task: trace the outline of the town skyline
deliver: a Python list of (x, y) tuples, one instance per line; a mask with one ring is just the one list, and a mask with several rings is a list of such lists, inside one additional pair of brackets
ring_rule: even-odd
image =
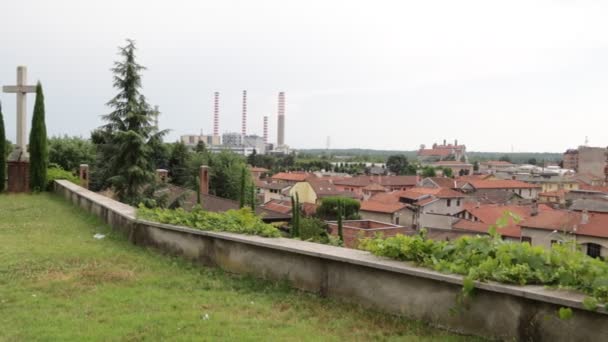
[[(185, 1), (178, 7), (150, 3), (146, 17), (127, 21), (117, 10), (120, 2), (112, 1), (99, 6), (63, 0), (51, 5), (35, 1), (25, 4), (7, 4), (7, 11), (17, 13), (0, 22), (3, 32), (13, 32), (0, 49), (0, 84), (14, 84), (16, 65), (28, 65), (30, 84), (40, 79), (48, 95), (48, 134), (89, 136), (90, 132), (102, 124), (100, 116), (109, 112), (105, 104), (113, 95), (110, 70), (117, 50), (127, 37), (137, 41), (140, 62), (149, 69), (143, 73), (144, 93), (151, 104), (160, 106), (160, 127), (172, 130), (166, 141), (176, 141), (180, 135), (212, 132), (214, 91), (222, 93), (220, 132), (240, 132), (240, 97), (243, 90), (249, 91), (248, 132), (262, 135), (263, 116), (269, 116), (270, 141), (276, 141), (276, 93), (286, 91), (286, 143), (296, 149), (325, 148), (328, 135), (333, 149), (353, 148), (409, 151), (456, 138), (474, 152), (562, 152), (584, 144), (587, 136), (590, 146), (608, 146), (608, 138), (602, 131), (608, 123), (608, 80), (608, 68), (604, 62), (608, 53), (608, 38), (603, 36), (608, 6), (598, 3), (513, 2), (504, 7), (483, 2), (419, 4), (388, 2), (373, 8), (361, 3), (331, 3), (312, 2), (306, 6), (268, 1), (251, 4), (236, 1), (223, 4), (197, 4)], [(15, 97), (1, 94), (8, 139), (15, 141)], [(68, 7), (99, 16), (75, 16), (58, 23), (51, 18)], [(23, 18), (40, 24), (26, 31), (15, 32)], [(130, 2), (127, 6), (134, 11), (142, 2)], [(156, 25), (158, 16), (169, 25)], [(544, 16), (542, 27), (535, 18)]]

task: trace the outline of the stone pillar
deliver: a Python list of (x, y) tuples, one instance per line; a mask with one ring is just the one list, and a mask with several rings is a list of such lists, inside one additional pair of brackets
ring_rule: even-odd
[(168, 179), (168, 170), (164, 169), (157, 169), (156, 172), (156, 176), (157, 182), (162, 183), (167, 183)]
[(18, 160), (13, 161), (7, 161), (8, 184), (7, 188), (8, 192), (30, 192), (29, 179), (29, 162)]
[(81, 164), (79, 168), (79, 173), (80, 185), (88, 190), (89, 186), (89, 165), (87, 164)]
[(201, 165), (199, 174), (200, 182), (200, 188), (200, 192), (203, 196), (209, 194), (209, 167), (205, 165)]

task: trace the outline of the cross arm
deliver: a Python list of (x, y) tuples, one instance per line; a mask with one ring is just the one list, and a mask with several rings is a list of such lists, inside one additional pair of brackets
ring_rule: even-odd
[(3, 86), (3, 92), (6, 93), (35, 93), (36, 91), (36, 86)]

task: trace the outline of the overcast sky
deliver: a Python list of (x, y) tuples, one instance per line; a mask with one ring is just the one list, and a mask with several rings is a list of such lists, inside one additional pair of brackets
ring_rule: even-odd
[[(240, 92), (249, 90), (248, 132), (262, 134), (262, 116), (270, 115), (271, 138), (275, 141), (277, 92), (286, 91), (287, 143), (296, 148), (325, 147), (329, 135), (332, 148), (416, 149), (421, 144), (457, 139), (473, 151), (560, 151), (583, 144), (587, 135), (591, 145), (608, 146), (608, 1), (518, 1), (431, 1), (311, 1), (167, 1), (103, 0), (3, 1), (0, 14), (0, 85), (15, 84), (15, 66), (27, 64), (30, 83), (41, 80), (45, 91), (48, 134), (89, 135), (90, 131), (101, 124), (100, 116), (110, 110), (104, 105), (113, 95), (110, 69), (125, 38), (137, 40), (139, 61), (148, 68), (143, 75), (144, 92), (150, 103), (161, 106), (160, 126), (171, 129), (170, 141), (182, 134), (211, 133), (214, 90), (221, 93), (221, 131), (240, 131)], [(15, 95), (1, 93), (8, 139), (15, 140)], [(34, 96), (28, 96), (28, 116), (33, 108)]]

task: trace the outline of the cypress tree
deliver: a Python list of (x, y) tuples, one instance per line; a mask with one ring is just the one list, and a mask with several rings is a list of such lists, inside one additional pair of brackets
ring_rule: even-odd
[(38, 82), (36, 89), (36, 97), (29, 140), (30, 168), (30, 187), (32, 191), (42, 191), (46, 189), (48, 158), (47, 138), (45, 120), (45, 111), (43, 90), (40, 82)]
[(239, 208), (243, 208), (245, 206), (246, 186), (246, 172), (247, 172), (245, 167), (243, 167), (241, 172), (239, 200)]
[(343, 231), (343, 220), (342, 220), (344, 208), (341, 200), (338, 203), (338, 216), (337, 220), (338, 230), (338, 234), (339, 238), (342, 243), (344, 242)]
[(5, 187), (6, 173), (6, 142), (4, 124), (1, 106), (0, 103), (0, 192), (4, 191)]

